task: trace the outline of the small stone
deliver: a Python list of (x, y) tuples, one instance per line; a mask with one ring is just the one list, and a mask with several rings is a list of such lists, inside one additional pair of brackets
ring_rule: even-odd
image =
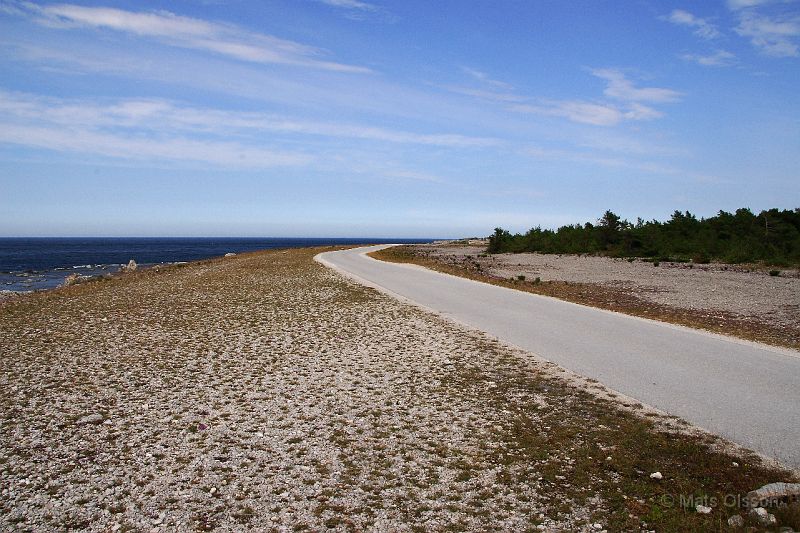
[(592, 528), (596, 530), (602, 530), (603, 528), (603, 526), (599, 523), (594, 523), (593, 525), (592, 523)]
[(760, 525), (765, 526), (769, 526), (774, 525), (777, 521), (774, 515), (768, 513), (766, 509), (762, 507), (758, 507), (751, 510), (750, 514), (757, 520)]
[(696, 508), (696, 512), (699, 514), (707, 514), (711, 513), (712, 509), (713, 508), (701, 505), (697, 505)]
[(657, 472), (651, 473), (649, 477), (652, 479), (657, 480), (662, 480), (663, 478), (662, 472), (658, 471)]
[(104, 420), (103, 416), (97, 413), (93, 413), (95, 414), (88, 415), (81, 418), (76, 422), (76, 425), (83, 425), (92, 424), (94, 425), (101, 424)]
[(732, 461), (732, 466), (734, 467), (738, 467), (739, 465), (739, 463), (734, 461), (733, 463)]
[(728, 525), (735, 528), (743, 528), (745, 523), (743, 517), (737, 514), (738, 515), (732, 515), (732, 516), (728, 518)]
[(227, 253), (223, 256), (226, 257), (232, 257), (236, 256), (236, 253), (230, 252)]

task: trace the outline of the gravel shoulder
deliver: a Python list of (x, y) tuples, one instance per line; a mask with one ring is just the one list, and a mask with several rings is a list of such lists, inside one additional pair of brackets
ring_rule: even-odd
[(677, 263), (644, 261), (581, 255), (559, 255), (531, 253), (486, 255), (485, 246), (440, 244), (405, 246), (394, 251), (386, 250), (380, 258), (413, 262), (452, 273), (489, 281), (500, 281), (513, 287), (589, 305), (699, 328), (800, 350), (800, 271), (793, 269), (779, 270), (779, 275), (773, 277), (767, 269), (743, 265)]
[[(13, 298), (0, 303), (0, 479), (0, 531), (176, 531), (476, 531), (725, 530), (728, 517), (745, 511), (721, 502), (773, 481), (794, 481), (798, 478), (707, 434), (674, 430), (682, 425), (519, 351), (350, 281), (312, 260), (319, 248), (254, 253), (129, 274), (102, 281)], [(719, 502), (708, 515), (694, 511), (713, 497)], [(796, 528), (791, 515), (777, 517)]]

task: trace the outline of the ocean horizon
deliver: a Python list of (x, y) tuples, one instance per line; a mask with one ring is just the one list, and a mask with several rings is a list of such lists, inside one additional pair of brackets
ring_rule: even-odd
[(61, 284), (68, 275), (75, 273), (86, 276), (115, 272), (132, 258), (142, 267), (193, 261), (219, 256), (229, 253), (240, 253), (267, 249), (341, 245), (395, 243), (416, 243), (433, 242), (433, 238), (401, 239), (395, 238), (279, 237), (40, 237), (1, 237), (0, 242), (0, 291), (26, 292), (53, 288)]

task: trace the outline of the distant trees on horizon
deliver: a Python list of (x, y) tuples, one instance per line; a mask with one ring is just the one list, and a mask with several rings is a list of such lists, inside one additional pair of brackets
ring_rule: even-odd
[(762, 262), (783, 266), (800, 264), (800, 208), (789, 210), (769, 209), (756, 215), (749, 208), (741, 208), (732, 213), (721, 211), (714, 217), (699, 219), (689, 212), (675, 211), (667, 222), (645, 221), (639, 217), (635, 224), (625, 220), (609, 210), (594, 224), (590, 223), (561, 226), (558, 230), (542, 229), (540, 225), (523, 234), (513, 234), (501, 228), (496, 228), (494, 234), (489, 237), (488, 253), (519, 252), (563, 253), (586, 253), (620, 257), (641, 257), (661, 260), (692, 261), (704, 264), (712, 260), (730, 263)]

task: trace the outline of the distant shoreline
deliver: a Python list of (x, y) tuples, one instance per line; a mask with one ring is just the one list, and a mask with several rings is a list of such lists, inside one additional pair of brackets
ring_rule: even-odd
[(228, 253), (239, 253), (280, 248), (295, 248), (316, 246), (370, 244), (388, 242), (415, 243), (430, 242), (434, 239), (307, 238), (288, 238), (148, 237), (142, 238), (120, 237), (5, 237), (0, 239), (0, 291), (22, 293), (51, 289), (61, 285), (67, 276), (74, 273), (83, 276), (97, 276), (115, 272), (133, 258), (142, 268), (188, 262), (222, 256)]

